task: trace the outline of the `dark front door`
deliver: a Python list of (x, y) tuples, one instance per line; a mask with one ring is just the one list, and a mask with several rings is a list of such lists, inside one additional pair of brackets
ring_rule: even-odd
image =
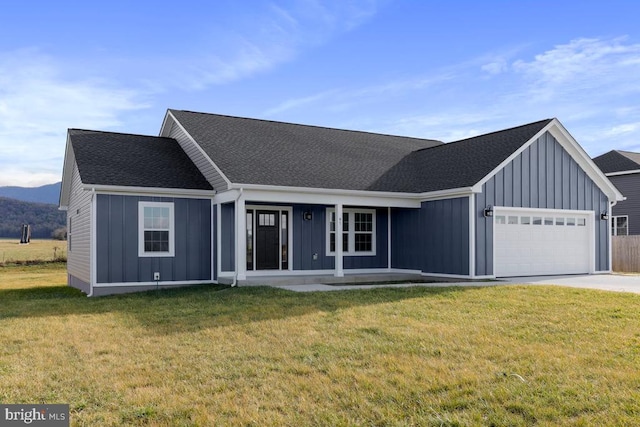
[(279, 218), (280, 214), (279, 211), (257, 210), (256, 213), (256, 270), (280, 269), (279, 258), (279, 235), (280, 237)]

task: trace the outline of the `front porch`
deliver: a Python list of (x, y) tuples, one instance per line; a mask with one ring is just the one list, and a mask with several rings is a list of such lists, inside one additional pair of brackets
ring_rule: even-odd
[[(378, 284), (401, 283), (442, 283), (467, 281), (462, 279), (425, 276), (419, 274), (407, 273), (379, 272), (381, 273), (350, 273), (346, 271), (344, 277), (336, 277), (330, 269), (327, 274), (307, 275), (275, 275), (253, 276), (247, 277), (246, 279), (237, 281), (237, 286), (272, 286), (295, 285), (304, 285), (327, 284), (333, 285), (348, 284)], [(224, 284), (233, 284), (233, 278), (228, 277), (224, 278), (220, 278), (219, 283)]]

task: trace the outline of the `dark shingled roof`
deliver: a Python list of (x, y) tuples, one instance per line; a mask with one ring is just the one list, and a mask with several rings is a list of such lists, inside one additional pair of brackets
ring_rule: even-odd
[(232, 183), (302, 187), (362, 190), (370, 189), (391, 168), (412, 152), (424, 148), (442, 145), (439, 141), (286, 123), (176, 110), (170, 110), (176, 119), (197, 142)]
[(593, 159), (597, 166), (605, 173), (609, 173), (640, 169), (640, 153), (617, 150), (612, 150)]
[(207, 190), (212, 190), (211, 186), (174, 139), (148, 136), (74, 129), (69, 129), (68, 133), (83, 184), (148, 187)]
[(493, 170), (553, 120), (547, 119), (541, 121), (454, 142), (431, 148), (423, 149), (412, 153), (404, 158), (367, 189), (381, 191), (416, 192), (427, 192), (473, 186)]

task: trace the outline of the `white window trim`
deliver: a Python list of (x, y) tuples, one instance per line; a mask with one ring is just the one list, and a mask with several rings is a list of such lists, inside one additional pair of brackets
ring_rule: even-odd
[[(139, 251), (137, 256), (142, 257), (175, 257), (175, 227), (174, 204), (173, 202), (148, 202), (142, 201), (138, 203), (138, 244)], [(144, 234), (145, 230), (144, 225), (144, 209), (147, 207), (160, 207), (169, 209), (169, 252), (146, 252), (144, 248)]]
[[(618, 215), (616, 216), (612, 216), (611, 219), (611, 223), (612, 225), (611, 230), (614, 232), (610, 235), (617, 236), (621, 235), (624, 236), (628, 236), (629, 234), (629, 219), (628, 215)], [(625, 234), (618, 234), (617, 219), (618, 218), (626, 218), (626, 229), (627, 233)]]
[[(376, 256), (376, 209), (343, 209), (343, 214), (348, 213), (349, 215), (348, 240), (348, 251), (343, 251), (343, 256)], [(355, 213), (363, 213), (372, 214), (372, 251), (364, 252), (355, 252), (355, 235), (356, 234), (354, 225), (355, 219)], [(325, 247), (327, 256), (335, 256), (335, 251), (330, 251), (330, 236), (332, 232), (330, 230), (331, 218), (331, 214), (335, 212), (335, 208), (326, 208), (326, 242)], [(342, 239), (337, 237), (336, 238), (336, 244), (342, 244)], [(344, 233), (342, 230), (338, 231), (338, 227), (336, 227), (336, 235)]]

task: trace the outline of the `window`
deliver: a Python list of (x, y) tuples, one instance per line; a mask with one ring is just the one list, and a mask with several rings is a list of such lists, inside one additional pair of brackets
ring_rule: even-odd
[(503, 215), (498, 215), (496, 216), (495, 217), (495, 223), (498, 224), (505, 224), (505, 216)]
[(569, 226), (575, 226), (576, 223), (576, 219), (574, 218), (567, 218), (566, 221), (566, 225)]
[(628, 235), (628, 216), (612, 216), (611, 224), (612, 228), (611, 232), (613, 236)]
[(254, 238), (253, 233), (253, 223), (254, 211), (249, 209), (246, 213), (246, 266), (247, 270), (253, 270), (253, 260), (254, 256), (253, 245)]
[(275, 213), (260, 213), (258, 216), (258, 222), (259, 226), (275, 226)]
[(565, 222), (565, 219), (560, 217), (558, 218), (556, 218), (556, 220), (555, 224), (558, 225), (563, 226)]
[(542, 225), (542, 218), (540, 217), (533, 217), (533, 225)]
[(508, 224), (512, 225), (517, 224), (518, 224), (518, 216), (508, 216)]
[[(343, 209), (342, 237), (337, 240), (342, 242), (343, 255), (375, 255), (375, 210), (365, 210)], [(336, 245), (336, 217), (334, 209), (327, 209), (327, 255), (335, 255)]]
[(528, 216), (525, 216), (521, 217), (521, 224), (525, 225), (529, 225), (531, 222), (531, 218)]
[(281, 228), (281, 234), (280, 238), (281, 250), (281, 269), (286, 270), (288, 269), (288, 211), (281, 211), (281, 222), (280, 220)]
[(165, 202), (139, 202), (139, 256), (144, 257), (151, 257), (174, 256), (174, 204)]

